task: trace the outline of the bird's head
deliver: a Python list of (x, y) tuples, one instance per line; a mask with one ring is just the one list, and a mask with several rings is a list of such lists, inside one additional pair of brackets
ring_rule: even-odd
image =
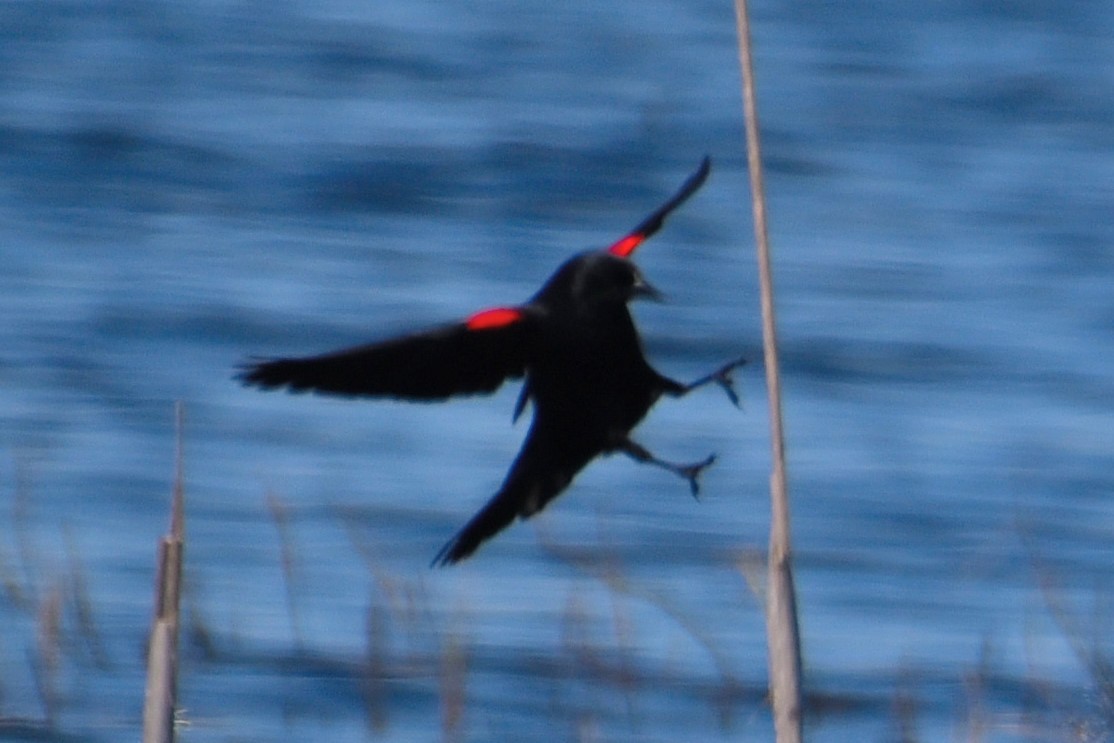
[(604, 251), (590, 251), (575, 256), (560, 267), (534, 299), (545, 303), (560, 302), (569, 302), (582, 309), (589, 309), (605, 305), (621, 305), (638, 298), (647, 298), (660, 301), (663, 297), (661, 293), (646, 281), (638, 267), (631, 261)]

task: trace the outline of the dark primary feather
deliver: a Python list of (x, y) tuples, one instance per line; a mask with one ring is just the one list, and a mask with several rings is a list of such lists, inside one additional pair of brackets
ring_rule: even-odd
[(682, 185), (674, 195), (649, 215), (624, 237), (614, 243), (608, 248), (608, 252), (621, 257), (629, 257), (640, 244), (660, 230), (666, 217), (689, 198), (697, 190), (701, 187), (709, 175), (711, 167), (710, 158), (706, 156), (698, 167)]
[(526, 362), (526, 321), (472, 331), (463, 322), (425, 332), (311, 357), (278, 359), (247, 364), (239, 376), (244, 383), (265, 389), (286, 388), (292, 392), (310, 391), (340, 395), (392, 397), (416, 400), (440, 400), (455, 395), (491, 393), (507, 379), (524, 376)]

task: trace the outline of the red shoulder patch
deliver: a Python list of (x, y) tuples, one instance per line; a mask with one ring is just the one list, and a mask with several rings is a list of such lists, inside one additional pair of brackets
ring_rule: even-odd
[(510, 325), (523, 319), (524, 315), (523, 311), (517, 308), (494, 308), (479, 312), (469, 317), (465, 322), (467, 330), (481, 330), (502, 327)]
[(626, 258), (630, 256), (635, 250), (647, 237), (643, 234), (639, 233), (633, 233), (621, 239), (608, 248), (608, 252), (619, 257)]

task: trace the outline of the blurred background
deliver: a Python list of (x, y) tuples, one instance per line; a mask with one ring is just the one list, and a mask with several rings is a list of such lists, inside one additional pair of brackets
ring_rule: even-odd
[[(199, 741), (360, 740), (769, 740), (763, 612), (748, 582), (761, 573), (768, 518), (769, 447), (733, 7), (724, 1), (538, 3), (323, 2), (121, 2), (16, 2), (0, 5), (0, 738), (107, 742), (138, 736), (157, 537), (166, 530), (174, 461), (173, 402), (186, 403), (187, 587), (180, 698), (188, 739)], [(1098, 2), (755, 2), (753, 20), (783, 358), (790, 477), (811, 740), (1106, 740), (1114, 723), (1114, 684), (1108, 676), (1114, 473), (1114, 4)], [(527, 428), (509, 423), (517, 388), (436, 407), (261, 393), (231, 380), (245, 356), (310, 354), (459, 318), (483, 307), (525, 300), (571, 252), (610, 244), (671, 193), (706, 153), (716, 163), (709, 182), (636, 257), (670, 303), (634, 308), (652, 363), (669, 376), (689, 380), (744, 352), (742, 413), (714, 389), (659, 405), (637, 434), (659, 456), (686, 461), (718, 452), (698, 504), (676, 478), (618, 457), (595, 463), (540, 517), (507, 530), (461, 567), (430, 572), (429, 559), (497, 488)]]

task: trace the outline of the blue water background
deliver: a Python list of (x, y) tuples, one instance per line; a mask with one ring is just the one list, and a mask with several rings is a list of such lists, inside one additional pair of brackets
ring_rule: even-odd
[[(733, 9), (726, 1), (571, 3), (126, 2), (17, 2), (0, 5), (0, 738), (107, 741), (138, 738), (156, 541), (165, 530), (174, 464), (174, 401), (184, 401), (188, 541), (181, 702), (188, 740), (769, 740), (763, 610), (745, 578), (759, 575), (768, 524), (769, 443)], [(752, 8), (782, 349), (786, 422), (811, 740), (1053, 739), (1073, 731), (1103, 741), (1113, 717), (1092, 663), (1109, 657), (1114, 461), (1114, 5), (1108, 3), (855, 2), (759, 4)], [(634, 309), (654, 365), (687, 380), (742, 352), (754, 362), (741, 373), (742, 413), (713, 389), (659, 405), (637, 436), (663, 458), (719, 456), (697, 504), (677, 479), (618, 457), (595, 463), (542, 516), (508, 530), (458, 569), (428, 571), (429, 558), (496, 488), (526, 429), (509, 425), (517, 388), (440, 407), (263, 394), (233, 383), (234, 366), (247, 356), (308, 354), (423, 327), (524, 298), (572, 251), (609, 244), (667, 196), (707, 152), (716, 164), (709, 183), (636, 258), (671, 301)]]

